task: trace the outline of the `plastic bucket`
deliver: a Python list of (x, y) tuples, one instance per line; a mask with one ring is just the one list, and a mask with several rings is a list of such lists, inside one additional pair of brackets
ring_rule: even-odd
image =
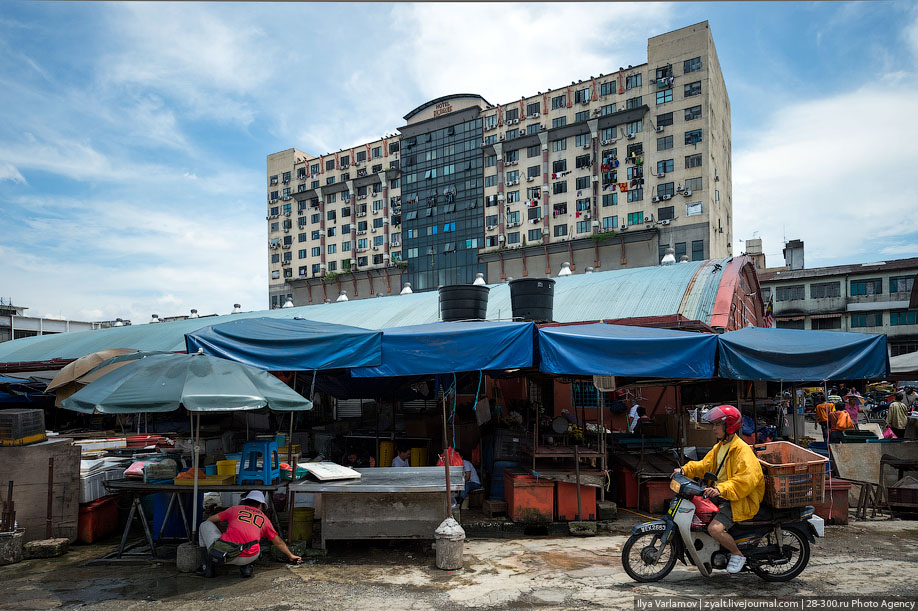
[(540, 322), (547, 322), (552, 320), (553, 314), (553, 296), (555, 281), (549, 278), (525, 278), (509, 281), (512, 314), (515, 319), (519, 319)]
[(212, 464), (214, 465), (206, 465), (204, 468), (206, 476), (207, 475), (218, 475), (217, 468), (217, 464)]
[(236, 467), (237, 461), (233, 460), (224, 460), (216, 462), (216, 475), (235, 475), (237, 472)]
[(487, 310), (489, 290), (488, 286), (468, 285), (451, 285), (439, 287), (439, 310), (441, 320), (446, 321), (473, 320), (484, 320), (487, 316)]
[(379, 462), (378, 467), (390, 467), (395, 454), (395, 444), (391, 441), (381, 441), (379, 445)]
[(424, 447), (411, 448), (410, 463), (411, 467), (421, 467), (428, 466), (428, 449)]
[(314, 507), (294, 507), (293, 512), (293, 523), (290, 537), (292, 541), (305, 541), (309, 542), (312, 540), (314, 511)]

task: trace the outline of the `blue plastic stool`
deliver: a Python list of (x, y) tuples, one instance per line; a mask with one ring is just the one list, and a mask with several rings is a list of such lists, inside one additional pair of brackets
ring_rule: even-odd
[[(237, 484), (240, 485), (249, 480), (257, 481), (268, 486), (280, 478), (278, 447), (275, 440), (257, 440), (244, 443), (242, 451), (240, 470), (237, 479)], [(257, 465), (260, 458), (262, 465)]]

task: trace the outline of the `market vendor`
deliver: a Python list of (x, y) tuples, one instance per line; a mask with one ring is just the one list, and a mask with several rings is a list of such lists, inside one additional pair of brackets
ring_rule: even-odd
[(351, 468), (358, 468), (375, 467), (376, 465), (375, 457), (371, 456), (359, 456), (356, 450), (348, 450), (342, 458), (341, 465)]
[(392, 460), (391, 467), (410, 467), (410, 457), (411, 451), (409, 446), (404, 443), (398, 443), (396, 456)]
[[(225, 564), (239, 566), (241, 576), (245, 578), (252, 577), (253, 573), (252, 563), (260, 556), (260, 539), (267, 539), (286, 556), (290, 562), (301, 563), (301, 557), (293, 554), (276, 531), (265, 513), (267, 506), (264, 493), (260, 491), (251, 491), (242, 500), (240, 505), (234, 506), (210, 517), (200, 525), (199, 536), (199, 544), (202, 549), (202, 567), (196, 572), (199, 576), (214, 577), (214, 560), (212, 552), (217, 541), (241, 545), (242, 551), (232, 550), (227, 557)], [(227, 523), (226, 532), (220, 532), (219, 523)]]
[(889, 405), (886, 420), (886, 426), (890, 428), (897, 438), (902, 439), (905, 437), (905, 431), (908, 421), (908, 410), (904, 402), (906, 397), (903, 391), (896, 392), (896, 400)]
[(817, 405), (815, 409), (817, 421), (823, 433), (824, 440), (828, 442), (828, 415), (835, 410), (835, 405), (827, 400)]

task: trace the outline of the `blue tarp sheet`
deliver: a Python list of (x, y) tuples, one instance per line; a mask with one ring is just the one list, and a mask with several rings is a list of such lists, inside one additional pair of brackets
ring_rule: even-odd
[(284, 371), (333, 369), (379, 365), (381, 361), (382, 332), (355, 327), (300, 319), (279, 319), (262, 317), (236, 320), (202, 328), (185, 335), (187, 351), (192, 354), (201, 348), (206, 354), (239, 362), (270, 371)]
[(687, 379), (706, 379), (714, 376), (717, 345), (717, 335), (641, 327), (596, 323), (540, 328), (539, 335), (540, 368), (543, 372), (566, 375), (595, 375), (652, 378)]
[(718, 377), (731, 379), (800, 382), (815, 382), (829, 380), (884, 379), (890, 374), (886, 335), (828, 331), (818, 331), (749, 327), (725, 333), (718, 337), (719, 354)]
[(489, 371), (531, 367), (533, 363), (536, 326), (530, 322), (443, 322), (385, 329), (382, 338), (382, 362), (380, 366), (355, 368), (351, 370), (352, 377), (372, 377), (428, 375), (469, 371)]

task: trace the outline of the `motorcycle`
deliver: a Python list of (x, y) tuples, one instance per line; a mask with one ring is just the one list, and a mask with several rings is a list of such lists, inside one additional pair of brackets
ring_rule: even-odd
[[(622, 551), (622, 563), (629, 577), (640, 582), (658, 581), (670, 573), (678, 560), (685, 564), (691, 563), (707, 578), (715, 570), (726, 569), (731, 554), (707, 533), (707, 528), (718, 507), (710, 500), (703, 497), (705, 482), (693, 480), (682, 474), (676, 474), (671, 478), (670, 487), (675, 493), (667, 513), (662, 519), (635, 526)], [(810, 542), (824, 535), (824, 523), (811, 506), (785, 509), (774, 509), (763, 504), (753, 519), (734, 524), (728, 531), (747, 560), (743, 570), (752, 572), (765, 581), (774, 582), (788, 581), (801, 573), (807, 565), (810, 557)]]

